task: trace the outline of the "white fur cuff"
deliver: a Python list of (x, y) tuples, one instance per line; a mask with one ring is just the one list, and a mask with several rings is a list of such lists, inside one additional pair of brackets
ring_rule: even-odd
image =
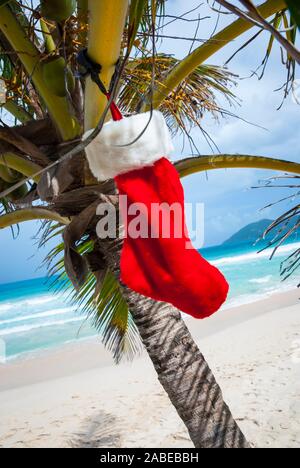
[[(158, 160), (163, 157), (168, 157), (173, 150), (173, 146), (170, 134), (163, 115), (158, 111), (154, 111), (150, 120), (151, 115), (149, 112), (124, 118), (119, 121), (111, 121), (105, 124), (99, 135), (96, 138), (86, 149), (86, 153), (90, 168), (94, 176), (100, 181), (110, 179), (120, 174), (136, 169), (154, 164)], [(84, 139), (91, 134), (92, 130), (84, 134)]]

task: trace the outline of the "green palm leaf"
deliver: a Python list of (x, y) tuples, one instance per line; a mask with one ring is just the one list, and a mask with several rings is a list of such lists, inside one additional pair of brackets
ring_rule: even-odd
[(0, 0), (0, 8), (5, 5), (7, 4), (12, 0)]
[[(130, 360), (141, 352), (142, 346), (137, 328), (134, 323), (126, 302), (124, 299), (118, 282), (110, 271), (106, 271), (101, 287), (99, 287), (96, 275), (92, 273), (89, 274), (86, 281), (78, 291), (75, 291), (65, 271), (64, 258), (64, 243), (60, 242), (50, 251), (45, 260), (52, 289), (58, 294), (62, 294), (68, 292), (68, 299), (72, 304), (77, 305), (78, 311), (90, 319), (92, 324), (99, 333), (104, 346), (113, 354), (114, 360), (118, 363), (124, 358)], [(62, 235), (63, 231), (62, 226), (47, 222), (47, 226), (43, 225), (43, 234), (40, 243), (41, 247), (46, 245), (51, 240)], [(84, 255), (93, 251), (94, 245), (92, 241), (88, 240), (83, 240), (78, 245), (77, 250), (79, 254)]]
[(286, 0), (286, 4), (287, 4), (293, 19), (299, 28), (300, 28), (300, 5), (298, 1), (292, 0)]

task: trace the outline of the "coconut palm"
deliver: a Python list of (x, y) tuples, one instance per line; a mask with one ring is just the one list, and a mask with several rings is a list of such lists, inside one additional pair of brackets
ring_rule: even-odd
[[(162, 111), (172, 131), (187, 134), (194, 125), (204, 132), (200, 122), (204, 113), (210, 112), (216, 116), (225, 111), (217, 106), (216, 93), (222, 93), (229, 101), (235, 98), (228, 87), (235, 77), (226, 70), (205, 63), (213, 54), (253, 27), (253, 23), (239, 18), (181, 60), (164, 54), (156, 54), (155, 42), (160, 26), (165, 19), (165, 0), (58, 0), (25, 1), (1, 0), (0, 5), (0, 69), (3, 111), (13, 116), (16, 125), (8, 126), (2, 121), (0, 132), (0, 189), (1, 205), (0, 228), (13, 228), (28, 220), (41, 220), (41, 245), (56, 236), (63, 236), (63, 240), (48, 256), (49, 274), (54, 275), (57, 289), (74, 286), (73, 298), (93, 320), (106, 346), (112, 351), (117, 362), (125, 355), (130, 358), (139, 351), (141, 339), (155, 367), (159, 380), (186, 426), (195, 447), (248, 447), (247, 441), (236, 423), (223, 399), (221, 390), (183, 320), (179, 311), (169, 305), (156, 302), (135, 293), (119, 282), (119, 264), (122, 239), (100, 241), (95, 234), (96, 207), (103, 201), (117, 205), (118, 201), (112, 180), (99, 184), (93, 177), (86, 162), (81, 136), (84, 131), (95, 127), (94, 137), (109, 116), (107, 99), (88, 75), (84, 77), (77, 60), (78, 52), (87, 47), (90, 58), (98, 64), (101, 81), (126, 115), (155, 107)], [(181, 177), (197, 172), (221, 168), (263, 168), (300, 174), (300, 164), (260, 156), (224, 154), (189, 158), (175, 163)], [(285, 0), (267, 0), (258, 10), (261, 16), (277, 26), (289, 20)], [(289, 56), (291, 68), (295, 61)]]

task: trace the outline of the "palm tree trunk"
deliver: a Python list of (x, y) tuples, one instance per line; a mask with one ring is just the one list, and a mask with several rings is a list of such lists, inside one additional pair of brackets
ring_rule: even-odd
[[(169, 305), (151, 300), (132, 291), (123, 285), (122, 291), (146, 349), (158, 375), (160, 382), (187, 428), (192, 441), (196, 448), (250, 448), (242, 432), (233, 418), (229, 409), (223, 399), (221, 390), (204, 358), (193, 339), (178, 310)], [(103, 242), (101, 244), (108, 266), (119, 280), (120, 274), (120, 258), (121, 240)]]

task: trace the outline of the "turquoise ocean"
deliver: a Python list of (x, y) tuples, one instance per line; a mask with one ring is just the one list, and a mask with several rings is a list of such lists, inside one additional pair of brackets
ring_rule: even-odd
[[(66, 296), (54, 294), (49, 288), (49, 282), (44, 278), (27, 281), (0, 285), (0, 348), (6, 348), (6, 356), (8, 360), (30, 356), (41, 351), (61, 346), (67, 343), (91, 338), (97, 334), (89, 322), (77, 308), (69, 303)], [(280, 275), (280, 263), (297, 248), (300, 244), (289, 244), (284, 246), (273, 260), (269, 260), (271, 250), (269, 250), (257, 255), (257, 249), (243, 245), (232, 247), (214, 247), (203, 249), (202, 255), (217, 266), (224, 273), (230, 284), (231, 289), (229, 298), (225, 308), (241, 304), (249, 303), (269, 296), (276, 292), (284, 291), (298, 287), (299, 277), (296, 272), (295, 276), (282, 283)]]

